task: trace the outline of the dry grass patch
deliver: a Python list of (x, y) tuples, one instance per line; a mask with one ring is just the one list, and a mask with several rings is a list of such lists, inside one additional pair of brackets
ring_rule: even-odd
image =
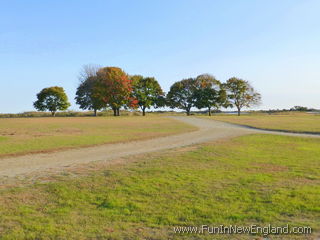
[[(273, 115), (261, 114), (251, 114), (239, 116), (229, 115), (216, 115), (209, 118), (216, 120), (221, 121), (238, 124), (259, 128), (263, 129), (278, 130), (282, 130), (296, 132), (300, 132), (320, 133), (320, 115), (318, 114), (294, 113), (289, 114), (277, 114)], [(210, 117), (205, 116), (201, 117), (208, 118)]]
[(67, 118), (28, 118), (0, 119), (0, 157), (15, 154), (22, 154), (34, 152), (39, 152), (86, 146), (109, 143), (124, 142), (135, 140), (139, 140), (181, 133), (195, 130), (196, 128), (181, 122), (168, 118), (154, 116), (140, 117), (101, 117), (95, 118), (91, 117)]

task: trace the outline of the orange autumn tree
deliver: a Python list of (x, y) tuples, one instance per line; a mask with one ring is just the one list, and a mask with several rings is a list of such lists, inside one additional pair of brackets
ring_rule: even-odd
[(115, 67), (105, 67), (98, 70), (97, 75), (98, 83), (96, 87), (96, 94), (110, 107), (111, 107), (114, 113), (114, 116), (120, 116), (120, 107), (128, 107), (135, 108), (137, 105), (137, 100), (133, 99), (131, 95), (132, 91), (132, 82), (128, 76), (121, 68)]

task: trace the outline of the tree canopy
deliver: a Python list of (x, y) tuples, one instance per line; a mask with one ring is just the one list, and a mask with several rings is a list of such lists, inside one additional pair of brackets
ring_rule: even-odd
[(244, 107), (249, 107), (260, 104), (261, 99), (261, 95), (250, 85), (248, 81), (234, 77), (231, 77), (233, 78), (228, 79), (225, 85), (224, 85), (227, 91), (228, 97), (230, 100), (231, 105), (236, 107), (238, 111), (238, 115), (240, 116), (241, 110)]
[(100, 96), (97, 94), (95, 90), (97, 86), (98, 82), (98, 80), (97, 76), (91, 76), (82, 82), (81, 82), (77, 89), (75, 98), (76, 102), (82, 110), (83, 109), (94, 110), (94, 114), (96, 117), (97, 113), (97, 110), (99, 110), (107, 106)]
[(222, 86), (221, 82), (216, 79), (212, 76), (208, 74), (202, 74), (204, 75), (199, 75), (196, 79), (197, 88), (195, 91), (195, 107), (199, 108), (199, 109), (203, 108), (207, 108), (209, 116), (211, 116), (211, 109), (213, 108), (217, 110), (218, 109), (223, 106), (223, 107), (227, 107), (228, 105), (227, 97), (225, 89)]
[(132, 91), (133, 98), (137, 100), (137, 104), (141, 109), (143, 113), (143, 116), (145, 116), (145, 110), (150, 108), (152, 106), (156, 107), (160, 103), (160, 99), (164, 94), (157, 80), (153, 77), (144, 77), (140, 75), (135, 75), (131, 77), (131, 78), (133, 86), (133, 93)]
[(118, 116), (120, 108), (124, 106), (135, 107), (137, 103), (137, 100), (133, 98), (131, 93), (132, 91), (132, 80), (128, 76), (121, 68), (115, 67), (105, 67), (100, 69), (97, 73), (97, 84), (95, 88), (96, 93), (98, 98), (101, 98), (103, 102), (112, 108), (115, 116)]
[(102, 99), (97, 93), (95, 89), (96, 89), (98, 82), (97, 73), (101, 67), (97, 65), (91, 65), (93, 64), (89, 65), (84, 65), (81, 70), (79, 76), (80, 83), (77, 89), (75, 98), (76, 102), (82, 110), (83, 109), (94, 110), (94, 115), (96, 116), (97, 115), (97, 111), (105, 107), (106, 107), (106, 105)]
[(53, 117), (54, 116), (58, 110), (62, 111), (67, 109), (70, 105), (70, 104), (63, 88), (61, 87), (55, 86), (53, 87), (45, 88), (40, 91), (37, 95), (37, 101), (34, 102), (34, 106), (37, 110), (41, 111), (45, 111), (47, 110), (51, 112)]
[(196, 84), (196, 80), (193, 78), (188, 78), (190, 79), (185, 79), (174, 83), (171, 87), (170, 90), (167, 95), (167, 99), (168, 105), (172, 108), (178, 108), (182, 109), (186, 111), (187, 115), (190, 115), (190, 111), (191, 109), (194, 105), (196, 100), (195, 97), (195, 93), (197, 85)]

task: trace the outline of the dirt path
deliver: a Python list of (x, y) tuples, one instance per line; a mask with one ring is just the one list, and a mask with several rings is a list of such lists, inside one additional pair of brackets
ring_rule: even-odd
[(141, 141), (136, 141), (127, 143), (109, 144), (98, 146), (77, 149), (73, 149), (59, 152), (36, 154), (32, 154), (16, 157), (5, 158), (0, 160), (0, 177), (12, 177), (29, 173), (53, 169), (61, 169), (75, 165), (97, 161), (109, 161), (113, 159), (130, 155), (139, 154), (175, 148), (205, 142), (254, 133), (260, 133), (286, 135), (295, 136), (320, 137), (306, 134), (295, 134), (274, 132), (251, 129), (235, 125), (212, 120), (193, 117), (171, 117), (177, 120), (194, 125), (200, 129), (193, 132)]

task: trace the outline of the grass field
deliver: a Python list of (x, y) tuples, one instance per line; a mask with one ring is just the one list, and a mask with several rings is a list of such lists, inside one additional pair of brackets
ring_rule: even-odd
[(265, 129), (284, 130), (296, 132), (307, 132), (320, 133), (320, 115), (303, 114), (299, 114), (280, 114), (274, 115), (260, 114), (236, 116), (232, 115), (228, 116), (225, 115), (221, 116), (218, 115), (211, 117), (213, 119), (233, 123), (240, 124)]
[[(251, 135), (228, 140), (162, 153), (137, 158), (135, 162), (122, 166), (102, 167), (86, 176), (71, 177), (63, 176), (52, 182), (0, 190), (0, 233), (3, 239), (140, 239), (219, 239), (219, 236), (178, 234), (173, 234), (172, 226), (236, 224), (241, 225), (257, 224), (262, 225), (272, 224), (278, 226), (289, 224), (293, 226), (306, 225), (313, 227), (313, 231), (319, 233), (320, 211), (320, 139), (299, 138), (271, 135)], [(247, 238), (247, 235), (238, 235), (237, 238)], [(303, 235), (300, 239), (306, 239)]]
[(0, 119), (0, 157), (5, 155), (14, 154), (22, 154), (26, 153), (53, 150), (65, 148), (85, 146), (99, 144), (121, 142), (162, 136), (195, 130), (195, 128), (186, 124), (168, 118), (158, 117), (150, 117), (119, 117), (115, 118), (111, 117), (101, 117), (95, 118), (91, 117), (73, 118), (26, 118)]

